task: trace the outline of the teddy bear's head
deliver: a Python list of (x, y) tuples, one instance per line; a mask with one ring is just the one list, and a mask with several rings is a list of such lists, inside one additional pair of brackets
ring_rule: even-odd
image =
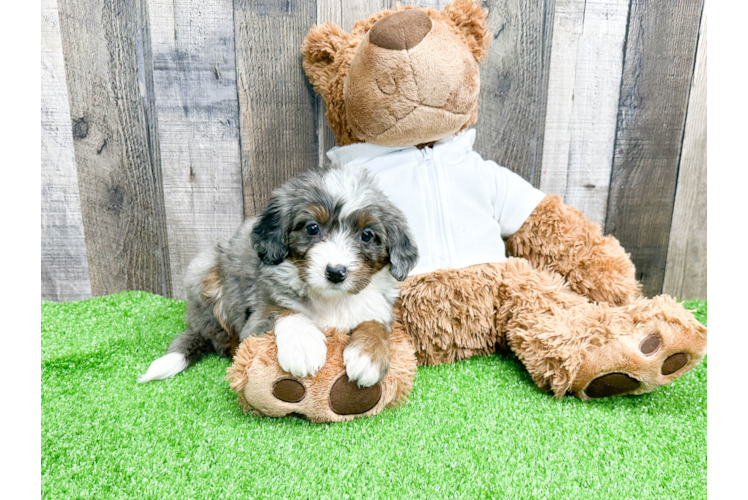
[(338, 145), (365, 142), (386, 146), (407, 146), (433, 142), (464, 129), (476, 121), (479, 92), (479, 74), (478, 63), (486, 54), (490, 36), (486, 27), (487, 11), (471, 0), (456, 0), (440, 11), (429, 8), (397, 5), (358, 22), (349, 34), (333, 23), (314, 26), (307, 35), (302, 47), (304, 69), (315, 90), (322, 96), (326, 105), (329, 123), (336, 136)]

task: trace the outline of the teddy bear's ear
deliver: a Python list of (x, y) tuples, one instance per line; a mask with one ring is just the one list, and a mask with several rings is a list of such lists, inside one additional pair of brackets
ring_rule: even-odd
[(321, 83), (320, 80), (324, 79), (325, 70), (335, 59), (337, 52), (347, 44), (350, 35), (338, 26), (327, 21), (325, 24), (313, 26), (307, 34), (302, 45), (303, 65), (306, 74), (312, 84), (316, 87)]
[(477, 62), (479, 62), (485, 57), (491, 37), (491, 35), (488, 31), (486, 18), (488, 14), (487, 10), (482, 8), (481, 4), (471, 0), (455, 0), (443, 9), (442, 14), (451, 20), (460, 31), (465, 39)]

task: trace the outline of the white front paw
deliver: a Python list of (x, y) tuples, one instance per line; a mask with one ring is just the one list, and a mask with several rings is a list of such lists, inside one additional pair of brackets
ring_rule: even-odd
[(310, 320), (300, 315), (292, 315), (280, 319), (276, 324), (275, 331), (278, 361), (282, 369), (296, 377), (302, 378), (315, 375), (320, 368), (325, 364), (327, 352), (326, 345), (326, 339), (323, 333), (312, 324)]
[(371, 358), (366, 354), (362, 353), (360, 345), (352, 345), (344, 349), (343, 358), (349, 380), (356, 383), (361, 387), (368, 387), (372, 386), (381, 380), (386, 372), (379, 364), (373, 362)]

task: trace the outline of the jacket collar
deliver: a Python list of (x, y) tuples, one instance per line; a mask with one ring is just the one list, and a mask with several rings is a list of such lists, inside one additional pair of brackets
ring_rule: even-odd
[[(394, 153), (401, 152), (420, 156), (419, 150), (414, 146), (389, 147), (366, 143), (358, 143), (340, 147), (334, 147), (326, 153), (332, 164), (344, 166), (364, 163), (373, 159)], [(440, 153), (455, 154), (462, 155), (472, 150), (476, 134), (474, 129), (469, 129), (463, 132), (449, 136), (435, 143), (434, 149)]]

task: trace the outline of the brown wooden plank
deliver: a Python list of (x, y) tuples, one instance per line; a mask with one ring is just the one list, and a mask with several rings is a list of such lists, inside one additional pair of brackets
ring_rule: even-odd
[(318, 165), (319, 159), (316, 129), (316, 97), (307, 82), (302, 68), (300, 48), (308, 29), (317, 22), (316, 2), (286, 2), (234, 0), (234, 11), (238, 90), (240, 113), (240, 128), (245, 215), (250, 216), (262, 209), (269, 197), (271, 190), (295, 175)]
[(623, 60), (623, 50), (630, 0), (557, 0), (554, 24), (540, 190), (554, 193), (562, 197), (566, 203), (580, 210), (591, 220), (601, 225), (605, 225)]
[(59, 301), (84, 299), (91, 296), (91, 289), (85, 243), (69, 111), (68, 98), (57, 5), (57, 0), (42, 0), (41, 25), (41, 253), (41, 299)]
[(202, 249), (212, 246), (218, 238), (229, 238), (244, 219), (239, 141), (239, 123), (234, 44), (233, 4), (231, 0), (149, 0), (149, 13), (152, 47), (154, 92), (160, 151), (173, 292), (174, 297), (185, 298), (184, 273), (190, 261)]
[(680, 163), (664, 282), (663, 292), (681, 299), (707, 299), (707, 45), (706, 4), (701, 23), (694, 73), (690, 91)]
[(494, 37), (481, 69), (481, 92), (478, 122), (475, 126), (477, 134), (475, 148), (486, 160), (492, 160), (516, 172), (538, 187), (540, 181), (546, 101), (554, 7), (554, 0), (535, 1), (527, 0), (491, 0), (482, 3), (489, 9), (488, 26)]
[(73, 134), (92, 291), (95, 296), (133, 288), (170, 296), (171, 290), (157, 139), (153, 133), (155, 116), (147, 115), (151, 108), (147, 93), (151, 80), (152, 63), (148, 57), (149, 38), (146, 7), (140, 2), (112, 2), (101, 0), (59, 0), (59, 12)]
[(627, 251), (631, 253), (645, 295), (649, 296), (661, 293), (664, 278), (678, 167), (690, 84), (692, 78), (703, 0), (670, 2), (649, 2), (645, 0), (632, 0), (624, 59), (623, 77), (620, 95), (617, 132), (606, 226), (606, 231), (616, 236)]

